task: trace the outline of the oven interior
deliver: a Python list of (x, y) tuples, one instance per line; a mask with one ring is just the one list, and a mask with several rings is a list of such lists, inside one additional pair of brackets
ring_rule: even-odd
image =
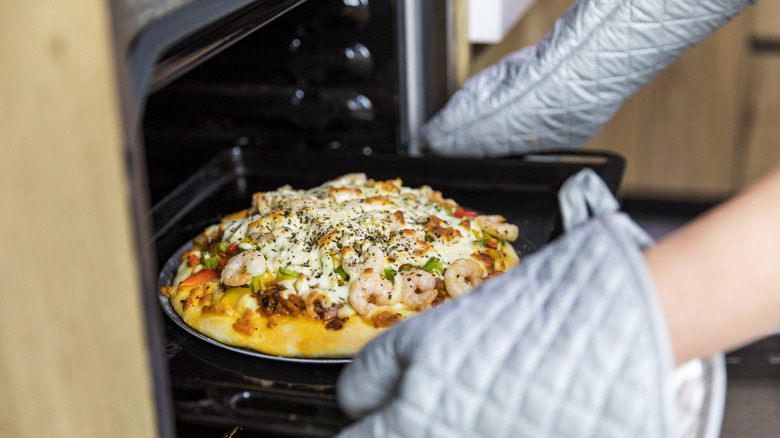
[[(306, 189), (347, 172), (363, 172), (373, 179), (401, 178), (409, 186), (429, 185), (471, 209), (501, 214), (521, 228), (517, 251), (526, 255), (561, 233), (556, 190), (569, 177), (585, 167), (593, 168), (617, 194), (625, 165), (622, 157), (606, 152), (549, 152), (478, 161), (431, 156), (415, 148), (416, 123), (439, 109), (452, 89), (447, 44), (450, 1), (418, 3), (389, 0), (308, 1), (278, 15), (200, 62), (150, 83), (143, 102), (139, 125), (151, 207), (147, 216), (150, 226), (149, 246), (158, 272), (175, 251), (222, 215), (248, 207), (253, 192), (274, 189), (286, 184)], [(165, 379), (172, 395), (172, 409), (178, 436), (216, 436), (239, 426), (243, 436), (331, 437), (349, 421), (337, 407), (333, 386), (343, 363), (304, 363), (260, 358), (218, 347), (191, 336), (158, 309), (150, 313), (162, 330)], [(200, 40), (196, 38), (175, 44), (157, 64), (158, 70), (175, 58)], [(426, 23), (424, 38), (409, 46), (410, 23)], [(152, 302), (158, 300), (158, 290), (148, 290)], [(242, 14), (259, 14), (256, 4)], [(409, 48), (419, 49), (425, 64)]]

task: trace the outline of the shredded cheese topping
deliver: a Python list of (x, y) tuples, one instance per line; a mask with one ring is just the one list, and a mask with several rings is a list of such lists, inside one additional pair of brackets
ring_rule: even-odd
[[(235, 215), (203, 232), (210, 242), (196, 247), (201, 264), (194, 267), (188, 274), (204, 269), (204, 261), (225, 258), (216, 247), (229, 245), (233, 252), (257, 251), (265, 258), (265, 273), (273, 282), (284, 286), (284, 294), (295, 293), (304, 299), (315, 290), (333, 306), (349, 302), (351, 288), (361, 273), (369, 269), (394, 283), (390, 302), (399, 305), (400, 286), (399, 275), (411, 268), (424, 270), (441, 279), (446, 268), (461, 259), (472, 259), (481, 263), (486, 273), (502, 270), (501, 249), (504, 239), (512, 240), (518, 230), (498, 216), (478, 216), (473, 211), (466, 215), (456, 214), (459, 205), (428, 186), (417, 188), (405, 187), (400, 179), (381, 181), (370, 180), (363, 174), (348, 174), (308, 190), (297, 190), (285, 185), (273, 191), (254, 193), (252, 207), (243, 214)], [(349, 305), (339, 309), (339, 316), (348, 316), (355, 312)], [(485, 244), (492, 239), (493, 249)], [(502, 244), (495, 246), (496, 237)], [(251, 307), (254, 303), (241, 303)]]

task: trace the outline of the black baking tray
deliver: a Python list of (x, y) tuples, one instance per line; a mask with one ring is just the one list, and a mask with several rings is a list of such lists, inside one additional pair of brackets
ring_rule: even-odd
[[(492, 214), (500, 214), (519, 227), (522, 238), (514, 245), (522, 255), (542, 246), (562, 233), (557, 192), (566, 179), (586, 167), (593, 169), (616, 195), (626, 162), (618, 155), (609, 152), (583, 151), (546, 152), (496, 159), (460, 159), (335, 152), (285, 152), (247, 148), (224, 149), (153, 207), (150, 213), (155, 232), (151, 243), (155, 248), (159, 268), (180, 248), (207, 226), (220, 220), (223, 215), (250, 206), (252, 192), (275, 189), (286, 184), (302, 189), (309, 188), (345, 173), (362, 172), (375, 179), (401, 178), (406, 186), (428, 185), (472, 209)], [(197, 339), (161, 314), (165, 320), (166, 352), (170, 370), (175, 412), (180, 425), (224, 428), (241, 427), (243, 437), (252, 432), (262, 436), (324, 437), (332, 435), (349, 422), (337, 407), (334, 391), (335, 382), (343, 364), (312, 364), (278, 361), (243, 355)]]

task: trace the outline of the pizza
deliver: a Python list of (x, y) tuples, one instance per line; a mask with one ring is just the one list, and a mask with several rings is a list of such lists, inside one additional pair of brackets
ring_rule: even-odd
[(518, 256), (510, 243), (518, 238), (518, 228), (499, 215), (484, 215), (467, 209), (428, 186), (406, 187), (400, 179), (378, 181), (354, 172), (307, 190), (296, 190), (289, 186), (253, 194), (250, 208), (227, 215), (195, 237), (183, 253), (171, 285), (161, 286), (161, 293), (170, 300), (171, 307), (189, 327), (221, 343), (246, 348), (269, 355), (305, 358), (343, 358), (353, 356), (365, 343), (394, 324), (470, 292), (475, 286), (517, 264)]

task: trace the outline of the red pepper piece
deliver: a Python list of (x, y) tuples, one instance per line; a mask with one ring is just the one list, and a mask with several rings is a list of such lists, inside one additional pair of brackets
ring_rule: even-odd
[(464, 209), (460, 207), (456, 207), (453, 213), (453, 216), (457, 218), (470, 217), (475, 217), (479, 215), (477, 212), (469, 210)]
[(197, 266), (200, 262), (200, 257), (197, 253), (193, 253), (189, 255), (188, 260), (188, 265), (192, 267)]
[(239, 245), (236, 243), (232, 243), (227, 246), (227, 250), (228, 254), (232, 254), (238, 251), (239, 249)]
[(218, 263), (220, 267), (224, 268), (228, 260), (227, 258), (222, 258), (218, 260)]
[(192, 275), (180, 283), (179, 288), (190, 287), (195, 287), (213, 280), (217, 278), (218, 274), (216, 270), (212, 270), (204, 269)]
[(486, 247), (492, 249), (497, 249), (498, 243), (497, 239), (493, 238), (490, 238), (486, 244)]

